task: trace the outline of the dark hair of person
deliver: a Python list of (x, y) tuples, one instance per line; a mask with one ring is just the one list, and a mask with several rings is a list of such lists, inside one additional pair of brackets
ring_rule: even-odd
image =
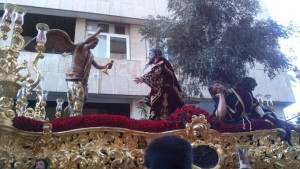
[(146, 150), (145, 155), (145, 164), (148, 169), (190, 169), (192, 168), (193, 158), (193, 153), (192, 148), (189, 142), (177, 136), (173, 135), (165, 135), (157, 138), (151, 141)]
[(36, 167), (37, 162), (42, 161), (43, 161), (45, 165), (45, 169), (46, 169), (50, 166), (49, 165), (46, 159), (42, 158), (38, 158), (40, 159), (37, 159), (33, 168), (35, 169)]

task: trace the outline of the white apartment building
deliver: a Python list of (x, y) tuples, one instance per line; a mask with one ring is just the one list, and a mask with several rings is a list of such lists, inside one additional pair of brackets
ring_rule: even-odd
[[(49, 25), (51, 29), (59, 28), (65, 30), (70, 36), (75, 43), (81, 42), (96, 30), (99, 24), (105, 25), (106, 30), (99, 35), (99, 45), (92, 51), (97, 62), (101, 65), (108, 63), (112, 59), (115, 61), (112, 69), (108, 70), (109, 76), (98, 70), (92, 68), (89, 81), (89, 93), (87, 102), (83, 114), (106, 113), (119, 114), (138, 119), (141, 117), (139, 110), (135, 106), (137, 101), (149, 93), (150, 88), (144, 84), (140, 85), (134, 83), (133, 79), (146, 73), (143, 68), (147, 62), (146, 58), (149, 48), (148, 44), (139, 33), (139, 28), (144, 24), (146, 15), (167, 15), (167, 0), (53, 0), (49, 1), (45, 0), (0, 0), (0, 13), (2, 17), (4, 3), (12, 3), (27, 9), (27, 15), (25, 16), (24, 31), (23, 35), (27, 42), (36, 35), (35, 24), (38, 22), (43, 22)], [(54, 118), (56, 102), (56, 98), (61, 97), (65, 99), (64, 107), (68, 104), (66, 95), (67, 87), (65, 79), (65, 73), (71, 64), (71, 56), (67, 53), (54, 53), (45, 53), (45, 58), (39, 61), (38, 65), (43, 77), (42, 88), (49, 91), (47, 106), (47, 116)], [(281, 72), (275, 79), (271, 80), (264, 75), (262, 65), (258, 64), (255, 68), (250, 70), (249, 76), (253, 77), (258, 81), (258, 86), (254, 92), (254, 95), (259, 94), (265, 95), (271, 93), (274, 104), (274, 108), (278, 117), (284, 120), (283, 108), (293, 103), (294, 98), (288, 76), (285, 72)], [(199, 107), (205, 109), (211, 113), (214, 108), (211, 98), (206, 88), (203, 87), (203, 98), (194, 98), (200, 101)], [(25, 59), (31, 64), (36, 53), (34, 52), (22, 51), (17, 62), (21, 63)]]

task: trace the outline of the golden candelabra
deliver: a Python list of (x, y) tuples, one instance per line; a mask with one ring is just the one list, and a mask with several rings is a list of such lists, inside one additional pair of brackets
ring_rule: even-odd
[[(46, 102), (42, 100), (42, 94), (39, 89), (36, 90), (37, 96), (37, 104), (35, 109), (27, 108), (27, 98), (26, 100), (27, 93), (32, 95), (32, 91), (39, 83), (41, 78), (41, 74), (37, 66), (38, 60), (44, 58), (45, 45), (46, 41), (46, 34), (49, 29), (48, 25), (42, 23), (36, 24), (36, 29), (38, 30), (38, 34), (36, 38), (37, 43), (36, 50), (38, 52), (34, 59), (33, 64), (34, 71), (37, 75), (35, 79), (33, 79), (29, 70), (28, 62), (25, 60), (22, 64), (18, 65), (17, 60), (20, 54), (20, 50), (22, 50), (25, 43), (24, 39), (21, 34), (23, 31), (22, 27), (24, 20), (24, 15), (26, 14), (26, 10), (24, 8), (18, 7), (12, 4), (6, 3), (8, 4), (4, 4), (4, 13), (1, 21), (0, 44), (0, 114), (0, 121), (11, 121), (15, 116), (15, 112), (12, 110), (14, 103), (13, 97), (17, 92), (19, 90), (16, 103), (16, 114), (19, 116), (26, 116), (37, 119), (45, 119), (45, 108)], [(11, 39), (15, 39), (15, 43), (9, 46), (4, 46), (3, 43)], [(8, 33), (11, 31), (11, 27), (13, 27), (13, 34), (12, 38), (8, 38)], [(25, 75), (20, 72), (25, 69)], [(21, 85), (23, 87), (21, 90)]]

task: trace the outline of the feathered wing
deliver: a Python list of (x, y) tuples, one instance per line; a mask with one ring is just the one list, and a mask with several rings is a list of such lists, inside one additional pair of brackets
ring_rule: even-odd
[[(52, 29), (50, 30), (49, 30), (46, 36), (47, 36), (47, 42), (45, 45), (46, 49), (45, 53), (73, 53), (74, 50), (76, 46), (71, 40), (69, 36), (65, 31), (58, 29)], [(32, 39), (26, 44), (24, 49), (27, 51), (36, 52), (35, 47), (37, 45), (36, 38), (36, 37)]]

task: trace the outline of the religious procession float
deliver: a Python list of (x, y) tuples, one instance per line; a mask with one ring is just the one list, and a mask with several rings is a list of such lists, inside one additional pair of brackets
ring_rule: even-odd
[[(238, 168), (242, 166), (254, 168), (300, 168), (300, 140), (299, 133), (288, 125), (285, 130), (275, 127), (271, 122), (264, 119), (258, 119), (240, 124), (227, 124), (213, 117), (206, 111), (192, 105), (186, 105), (180, 108), (163, 120), (137, 120), (123, 116), (117, 115), (102, 114), (78, 115), (70, 117), (61, 117), (62, 110), (62, 101), (58, 100), (58, 105), (56, 111), (56, 118), (52, 120), (47, 120), (45, 108), (47, 93), (40, 88), (39, 83), (41, 79), (41, 74), (37, 65), (39, 60), (43, 59), (49, 40), (47, 43), (49, 27), (42, 23), (36, 25), (38, 34), (34, 41), (37, 53), (32, 64), (25, 61), (21, 64), (16, 64), (21, 50), (24, 46), (24, 39), (21, 35), (23, 20), (26, 10), (11, 4), (5, 4), (4, 13), (1, 24), (0, 41), (6, 41), (11, 32), (16, 43), (0, 48), (0, 168), (28, 168), (34, 165), (36, 159), (43, 158), (47, 160), (51, 168), (64, 169), (83, 168), (81, 169), (95, 168), (144, 168), (144, 157), (145, 149), (152, 139), (162, 135), (170, 134), (177, 135), (187, 140), (192, 145), (194, 153), (194, 168)], [(34, 108), (27, 107), (27, 96), (34, 92), (36, 96), (36, 104)], [(31, 64), (37, 76), (34, 79), (29, 69)], [(55, 31), (58, 33), (67, 35), (62, 31)], [(68, 39), (60, 42), (70, 43)], [(288, 140), (281, 139), (288, 135)], [(22, 70), (25, 74), (20, 73)]]

